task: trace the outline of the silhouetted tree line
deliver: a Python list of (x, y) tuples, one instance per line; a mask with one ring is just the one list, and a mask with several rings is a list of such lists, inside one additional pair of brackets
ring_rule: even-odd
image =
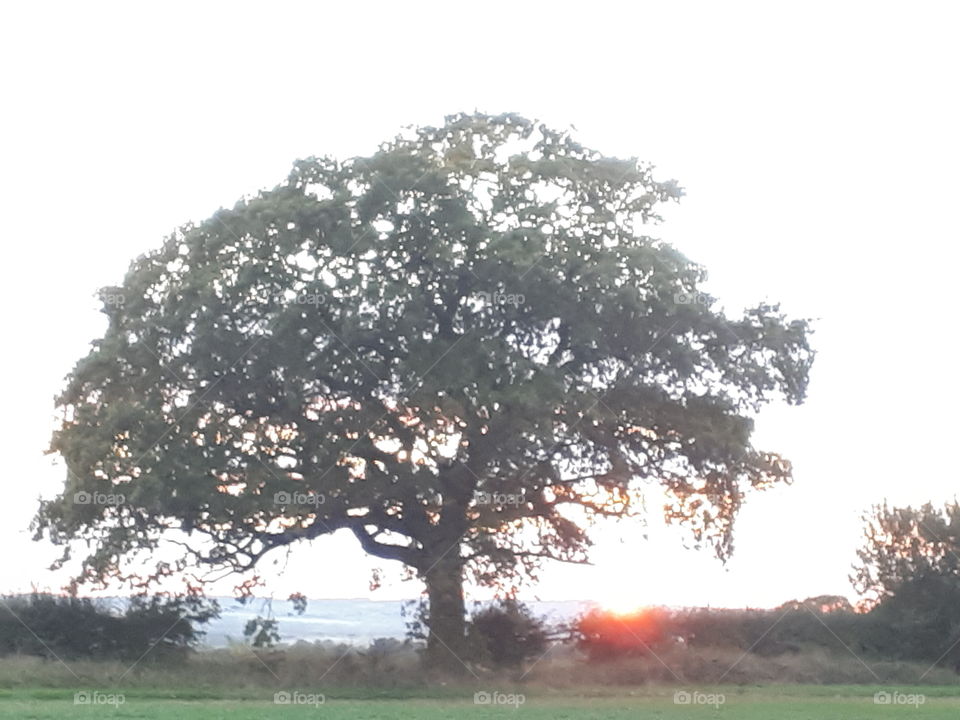
[(851, 580), (863, 601), (855, 608), (842, 596), (820, 596), (787, 603), (778, 608), (765, 610), (696, 609), (674, 610), (653, 608), (625, 616), (591, 610), (570, 626), (571, 639), (594, 660), (657, 653), (671, 646), (735, 648), (768, 657), (815, 648), (844, 652), (851, 651), (859, 656), (930, 663), (960, 671), (960, 508), (955, 501), (939, 509), (929, 503), (917, 509), (876, 506), (865, 518), (864, 542)]
[(863, 620), (849, 605), (824, 610), (816, 603), (805, 601), (789, 603), (776, 609), (731, 609), (697, 608), (685, 609), (649, 608), (628, 614), (592, 610), (576, 619), (571, 628), (572, 640), (595, 661), (627, 656), (652, 654), (679, 647), (701, 648), (720, 647), (753, 652), (760, 655), (774, 655), (797, 652), (806, 647), (816, 646), (842, 648), (835, 635), (838, 631), (849, 640), (857, 623)]
[(7, 595), (0, 600), (0, 655), (28, 655), (62, 659), (86, 657), (108, 659), (132, 659), (155, 660), (185, 653), (196, 645), (204, 635), (199, 626), (220, 614), (217, 602), (197, 598), (133, 597), (125, 601), (122, 608), (85, 598), (36, 593), (31, 595)]
[(801, 652), (817, 648), (832, 652), (852, 652), (863, 657), (930, 662), (960, 670), (958, 609), (960, 596), (954, 586), (924, 580), (909, 588), (909, 592), (880, 604), (866, 612), (858, 612), (845, 601), (833, 607), (822, 607), (811, 601), (792, 602), (775, 609), (718, 609), (706, 608), (675, 610), (654, 608), (627, 615), (596, 611), (586, 613), (574, 622), (571, 629), (572, 640), (594, 661), (660, 653), (672, 648), (732, 648), (762, 656), (774, 656)]
[[(897, 591), (881, 601), (853, 606), (845, 597), (826, 595), (791, 601), (772, 609), (664, 608), (652, 607), (625, 614), (593, 608), (568, 623), (552, 625), (521, 603), (510, 599), (478, 607), (468, 620), (468, 654), (463, 658), (490, 667), (516, 667), (545, 654), (553, 642), (576, 647), (592, 661), (615, 660), (626, 657), (720, 648), (769, 657), (821, 650), (832, 653), (852, 653), (863, 658), (922, 662), (960, 669), (960, 590), (951, 578), (923, 576), (902, 584)], [(423, 604), (407, 626), (410, 639), (424, 639)]]

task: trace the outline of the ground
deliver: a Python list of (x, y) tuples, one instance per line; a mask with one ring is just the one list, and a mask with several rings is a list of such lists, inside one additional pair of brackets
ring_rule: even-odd
[[(729, 718), (739, 720), (880, 720), (897, 717), (951, 719), (960, 717), (960, 687), (881, 688), (862, 686), (794, 686), (755, 687), (723, 686), (686, 691), (697, 693), (698, 704), (675, 704), (673, 695), (686, 690), (666, 687), (601, 692), (593, 696), (539, 692), (525, 695), (523, 704), (477, 705), (472, 695), (466, 696), (450, 689), (441, 698), (345, 699), (329, 694), (322, 705), (276, 705), (271, 697), (263, 698), (252, 695), (242, 699), (225, 700), (185, 691), (189, 699), (162, 698), (156, 693), (140, 691), (125, 695), (123, 704), (74, 704), (73, 692), (49, 689), (0, 691), (0, 717), (21, 720), (63, 720), (67, 718), (105, 717), (146, 720), (265, 720), (325, 717), (331, 720), (466, 720), (524, 716), (530, 720), (608, 720)], [(897, 701), (885, 705), (875, 703), (875, 692), (899, 693)], [(109, 700), (109, 690), (97, 699)], [(508, 689), (498, 699), (508, 699)]]

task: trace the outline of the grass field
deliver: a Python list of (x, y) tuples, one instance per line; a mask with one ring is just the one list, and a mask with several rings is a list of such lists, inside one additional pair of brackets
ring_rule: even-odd
[[(960, 718), (960, 676), (948, 669), (870, 659), (870, 664), (847, 653), (829, 654), (817, 650), (770, 659), (736, 651), (681, 652), (656, 658), (640, 657), (593, 663), (561, 649), (524, 671), (490, 671), (478, 667), (440, 675), (425, 673), (416, 653), (408, 650), (384, 656), (312, 645), (259, 654), (245, 648), (198, 652), (179, 659), (136, 663), (77, 659), (66, 662), (15, 656), (0, 658), (0, 720), (61, 720), (77, 718), (125, 718), (141, 720), (267, 720), (307, 718), (338, 720), (477, 720), (512, 717), (536, 720), (690, 720), (716, 718), (743, 720), (879, 720), (886, 718)], [(492, 694), (498, 702), (475, 703), (475, 693)], [(277, 692), (296, 694), (288, 704), (274, 702)], [(888, 693), (892, 703), (876, 704), (875, 693)], [(86, 693), (87, 703), (75, 703), (77, 691)]]
[(324, 717), (336, 720), (416, 720), (523, 717), (533, 720), (614, 720), (726, 718), (748, 720), (877, 720), (896, 717), (951, 719), (960, 717), (960, 687), (882, 688), (888, 691), (923, 696), (922, 704), (875, 704), (873, 695), (881, 688), (861, 686), (780, 686), (756, 687), (722, 686), (700, 690), (717, 700), (722, 693), (723, 703), (679, 705), (674, 703), (674, 688), (646, 688), (635, 691), (602, 692), (592, 696), (551, 693), (528, 694), (521, 705), (476, 705), (472, 695), (463, 695), (452, 689), (444, 690), (444, 698), (339, 698), (331, 691), (320, 705), (279, 705), (257, 693), (225, 700), (198, 692), (184, 692), (185, 699), (135, 691), (126, 693), (122, 704), (76, 705), (71, 691), (47, 689), (4, 691), (0, 694), (0, 717), (21, 720), (55, 720), (102, 717), (147, 720), (263, 720)]

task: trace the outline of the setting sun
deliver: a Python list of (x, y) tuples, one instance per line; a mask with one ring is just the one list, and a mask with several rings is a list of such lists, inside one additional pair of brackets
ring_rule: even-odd
[(599, 604), (604, 611), (618, 615), (628, 615), (638, 613), (645, 609), (645, 605), (634, 596), (616, 596)]

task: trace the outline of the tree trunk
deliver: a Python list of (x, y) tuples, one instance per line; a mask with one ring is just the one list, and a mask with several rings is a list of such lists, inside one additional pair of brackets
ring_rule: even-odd
[(463, 589), (463, 566), (459, 557), (442, 558), (429, 570), (423, 578), (426, 585), (429, 604), (427, 625), (429, 629), (426, 658), (428, 666), (457, 673), (466, 671), (465, 603)]

